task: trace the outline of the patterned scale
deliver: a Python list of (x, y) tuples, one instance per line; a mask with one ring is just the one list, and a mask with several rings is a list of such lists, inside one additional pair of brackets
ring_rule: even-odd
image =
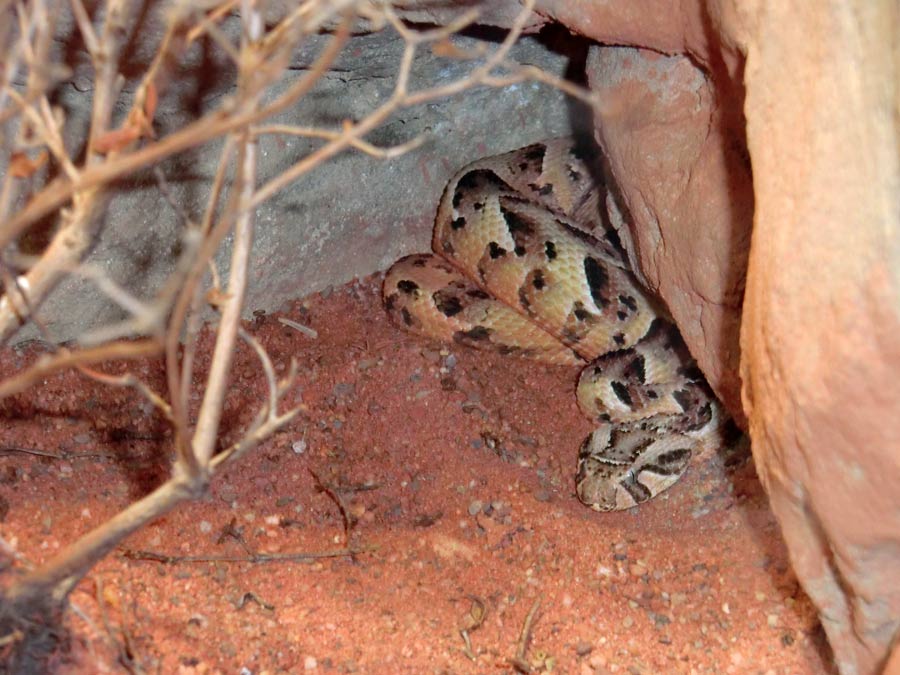
[(450, 180), (439, 205), (432, 244), (437, 256), (418, 254), (399, 260), (386, 275), (383, 292), (387, 309), (398, 324), (411, 331), (440, 339), (559, 364), (593, 362), (582, 371), (576, 390), (579, 407), (600, 426), (582, 442), (576, 478), (576, 496), (598, 511), (628, 508), (649, 499), (678, 481), (698, 447), (717, 439), (720, 411), (675, 327), (665, 319), (629, 269), (628, 256), (605, 208), (609, 200), (598, 169), (587, 160), (591, 154), (568, 139), (556, 139), (471, 163)]

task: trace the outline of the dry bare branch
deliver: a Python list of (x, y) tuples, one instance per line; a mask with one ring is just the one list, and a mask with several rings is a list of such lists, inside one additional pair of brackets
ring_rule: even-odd
[[(250, 204), (256, 180), (257, 143), (249, 127), (241, 134), (237, 183), (238, 202), (236, 211), (230, 273), (227, 291), (228, 296), (222, 311), (209, 374), (190, 451), (181, 457), (189, 471), (206, 472), (215, 446), (225, 393), (242, 311), (254, 228), (254, 210)], [(248, 66), (253, 60), (245, 58), (262, 36), (262, 19), (255, 5), (249, 0), (242, 0), (241, 6), (244, 28), (242, 32), (241, 61), (245, 69), (240, 75), (243, 92), (243, 112), (254, 113), (258, 109), (264, 89), (256, 83), (255, 72)]]
[[(96, 26), (82, 0), (0, 0), (0, 48), (6, 59), (0, 71), (0, 161), (17, 168), (6, 172), (0, 192), (0, 272), (4, 284), (0, 307), (0, 337), (7, 337), (25, 321), (44, 329), (36, 310), (64, 275), (86, 276), (129, 315), (127, 319), (80, 336), (78, 348), (58, 348), (0, 383), (0, 399), (26, 390), (54, 373), (73, 367), (103, 385), (133, 388), (164, 414), (174, 430), (174, 466), (170, 478), (154, 491), (76, 541), (0, 593), (0, 641), (26, 641), (35, 616), (48, 617), (51, 609), (61, 607), (77, 581), (125, 537), (183, 501), (203, 493), (213, 472), (239, 458), (293, 420), (301, 408), (278, 412), (298, 373), (295, 359), (280, 381), (265, 348), (240, 326), (248, 278), (255, 209), (272, 195), (342, 151), (351, 148), (378, 158), (397, 157), (421, 145), (423, 136), (383, 149), (366, 138), (398, 111), (481, 86), (502, 86), (528, 80), (547, 83), (589, 103), (596, 103), (586, 91), (538, 69), (511, 63), (509, 53), (530, 17), (535, 0), (526, 0), (505, 40), (492, 50), (485, 43), (463, 55), (448, 46), (451, 37), (478, 18), (474, 9), (445, 27), (421, 31), (405, 24), (388, 3), (353, 0), (300, 0), (274, 27), (266, 29), (256, 0), (178, 1), (168, 9), (166, 30), (128, 105), (123, 105), (120, 58), (138, 6), (130, 0), (108, 0), (90, 8), (103, 23)], [(81, 265), (100, 234), (104, 214), (113, 195), (110, 184), (177, 154), (225, 138), (201, 222), (195, 225), (157, 169), (159, 190), (185, 224), (183, 252), (163, 286), (151, 296), (128, 291), (97, 267)], [(333, 128), (271, 123), (270, 119), (298, 103), (332, 67), (348, 40), (355, 19), (394, 29), (405, 44), (389, 97), (356, 122), (346, 121)], [(181, 54), (203, 35), (238, 67), (237, 94), (223, 99), (219, 108), (159, 139), (153, 117)], [(66, 121), (50, 102), (64, 69), (51, 58), (56, 17), (68, 8), (93, 64), (94, 85), (90, 123), (82, 149), (66, 148)], [(255, 350), (268, 387), (268, 394), (236, 443), (214, 456), (231, 366), (238, 336)], [(315, 138), (322, 143), (283, 172), (258, 185), (256, 142), (267, 133)], [(415, 54), (427, 47), (471, 64), (468, 74), (442, 85), (411, 91), (410, 77)], [(204, 392), (196, 425), (191, 429), (189, 414), (204, 299), (217, 311), (215, 346), (205, 382), (195, 385)], [(290, 66), (298, 44), (324, 25), (338, 27), (306, 72), (270, 101), (264, 102)], [(111, 376), (94, 365), (155, 355), (164, 353), (166, 382), (165, 397), (131, 372)], [(15, 248), (19, 236), (44, 217), (56, 226), (47, 249), (30, 261)], [(232, 234), (230, 274), (224, 285), (215, 268), (214, 255)], [(225, 21), (237, 8), (242, 27), (239, 45), (232, 42)], [(523, 660), (536, 605), (527, 619), (518, 656)], [(128, 111), (117, 128), (113, 126), (116, 106)], [(295, 559), (289, 554), (259, 560)]]
[(82, 171), (77, 182), (59, 178), (51, 182), (20, 211), (0, 225), (0, 250), (6, 247), (28, 226), (65, 205), (76, 193), (99, 187), (161, 161), (173, 155), (198, 146), (285, 110), (306, 94), (331, 65), (349, 38), (349, 22), (344, 22), (329, 44), (305, 75), (274, 101), (259, 110), (247, 112), (235, 112), (234, 104), (225, 104), (222, 109), (210, 114), (158, 141), (133, 152), (123, 153)]
[(102, 345), (94, 348), (81, 349), (74, 351), (62, 347), (53, 354), (43, 355), (30, 367), (14, 376), (0, 382), (0, 399), (22, 392), (54, 373), (74, 367), (107, 361), (140, 359), (158, 354), (162, 348), (159, 342), (154, 340), (141, 340), (137, 341), (121, 342)]
[(131, 373), (126, 373), (122, 375), (111, 375), (94, 370), (86, 366), (78, 366), (79, 372), (92, 379), (103, 384), (110, 386), (134, 388), (156, 407), (169, 421), (173, 420), (170, 405), (147, 384)]
[[(254, 132), (255, 136), (270, 135), (288, 135), (329, 140), (333, 141), (340, 140), (343, 133), (319, 128), (278, 124), (255, 127)], [(407, 153), (421, 146), (425, 139), (422, 134), (404, 143), (388, 148), (379, 148), (365, 141), (353, 138), (349, 140), (349, 145), (371, 156), (382, 159), (391, 159)]]

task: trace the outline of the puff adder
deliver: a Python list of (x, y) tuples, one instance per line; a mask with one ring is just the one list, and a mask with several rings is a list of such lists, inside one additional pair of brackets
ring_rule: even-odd
[(710, 437), (720, 418), (719, 408), (678, 333), (656, 301), (638, 283), (608, 207), (611, 198), (597, 168), (590, 163), (597, 151), (561, 137), (477, 161), (460, 170), (448, 183), (438, 207), (432, 243), (434, 254), (416, 254), (399, 260), (387, 273), (383, 287), (384, 304), (395, 321), (409, 331), (444, 340), (558, 364), (585, 364), (575, 391), (580, 410), (599, 425), (581, 444), (575, 481), (576, 493), (581, 502), (599, 511), (625, 509), (652, 498), (674, 484), (686, 470), (692, 457)]

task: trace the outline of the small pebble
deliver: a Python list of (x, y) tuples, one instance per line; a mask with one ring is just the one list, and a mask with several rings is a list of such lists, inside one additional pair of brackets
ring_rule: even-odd
[(629, 571), (632, 576), (638, 577), (642, 577), (648, 573), (648, 569), (643, 564), (639, 563), (636, 563), (629, 565)]
[(292, 443), (292, 449), (295, 454), (302, 454), (306, 451), (307, 447), (307, 442), (303, 439), (301, 439)]
[(212, 528), (212, 524), (209, 522), (204, 520), (199, 523), (199, 528), (202, 533), (207, 533), (211, 532)]
[(579, 640), (575, 648), (576, 654), (580, 657), (584, 657), (591, 653), (593, 649), (591, 644), (583, 640)]
[(549, 491), (545, 489), (540, 489), (535, 491), (533, 495), (536, 501), (541, 502), (549, 502), (551, 498), (551, 495)]
[(623, 619), (622, 625), (626, 628), (631, 628), (634, 623), (634, 619), (630, 616), (628, 616)]
[(355, 389), (355, 385), (353, 383), (343, 382), (339, 382), (334, 386), (333, 391), (334, 396), (343, 396), (348, 395), (353, 393)]
[(600, 654), (596, 654), (591, 657), (589, 662), (592, 667), (597, 668), (601, 668), (606, 666), (608, 662), (606, 657)]
[(304, 670), (309, 671), (317, 669), (317, 659), (312, 656), (307, 656), (304, 660)]
[(483, 507), (483, 503), (479, 500), (473, 500), (468, 507), (468, 512), (470, 516), (474, 516), (481, 512)]
[(654, 622), (657, 627), (660, 627), (671, 624), (671, 620), (668, 616), (661, 614), (653, 614), (653, 618)]
[(614, 576), (614, 572), (608, 567), (603, 565), (598, 565), (595, 571), (595, 575), (597, 576), (610, 577)]
[(511, 507), (509, 505), (502, 501), (497, 500), (490, 503), (496, 518), (502, 518), (507, 515), (509, 515), (511, 511)]

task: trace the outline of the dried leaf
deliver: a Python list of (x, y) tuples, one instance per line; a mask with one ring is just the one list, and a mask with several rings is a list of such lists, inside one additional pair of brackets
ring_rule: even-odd
[(148, 125), (152, 125), (158, 103), (158, 93), (155, 83), (151, 81), (147, 86), (143, 109), (145, 119)]
[(231, 296), (231, 295), (216, 288), (211, 288), (206, 294), (205, 298), (207, 303), (215, 307), (220, 307), (226, 303)]
[(139, 127), (129, 124), (126, 125), (118, 129), (107, 132), (98, 138), (93, 147), (93, 151), (102, 154), (106, 154), (113, 151), (118, 151), (139, 139), (143, 135)]
[(26, 178), (32, 175), (48, 161), (48, 152), (43, 148), (34, 159), (29, 158), (25, 153), (19, 152), (14, 152), (11, 157), (9, 165), (9, 169), (12, 176), (16, 178)]
[(481, 56), (484, 52), (483, 45), (479, 45), (479, 49), (469, 50), (463, 50), (456, 46), (450, 39), (446, 37), (432, 44), (432, 51), (435, 56), (443, 58), (448, 58), (462, 60), (470, 60)]

